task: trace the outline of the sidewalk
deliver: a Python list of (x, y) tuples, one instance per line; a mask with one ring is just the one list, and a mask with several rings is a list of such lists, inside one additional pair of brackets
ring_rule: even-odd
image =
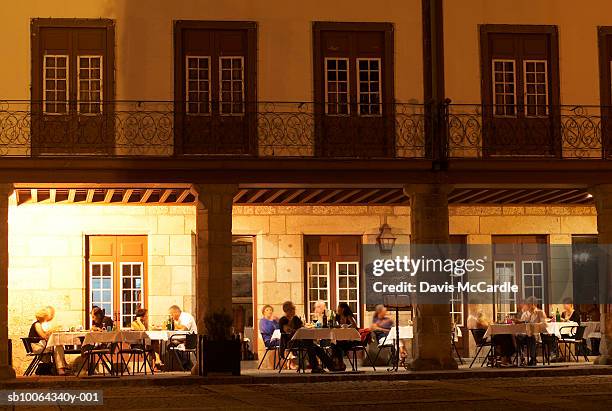
[(258, 370), (247, 364), (241, 375), (236, 377), (222, 374), (200, 377), (178, 372), (162, 373), (144, 376), (103, 377), (99, 376), (79, 378), (73, 377), (19, 377), (14, 380), (0, 383), (5, 389), (44, 388), (80, 388), (101, 386), (105, 387), (203, 385), (238, 384), (289, 384), (311, 382), (355, 381), (402, 381), (425, 380), (449, 380), (487, 378), (564, 377), (612, 375), (612, 366), (604, 366), (589, 364), (565, 363), (531, 368), (462, 368), (452, 371), (422, 371), (418, 372), (408, 371), (390, 372), (384, 367), (377, 368), (375, 373), (370, 367), (362, 367), (359, 372), (314, 374), (308, 372), (299, 374), (294, 370), (285, 370), (280, 374), (271, 370)]

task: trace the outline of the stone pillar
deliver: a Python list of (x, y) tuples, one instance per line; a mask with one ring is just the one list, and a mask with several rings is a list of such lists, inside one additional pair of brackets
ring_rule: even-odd
[[(611, 286), (612, 288), (612, 259), (610, 253), (612, 249), (612, 184), (604, 184), (590, 188), (589, 192), (593, 195), (597, 212), (598, 243), (600, 244), (602, 252), (599, 256), (605, 261), (600, 261), (600, 267), (599, 276), (605, 275), (605, 278), (600, 278), (599, 284), (606, 288), (602, 290), (600, 287), (600, 297), (604, 297), (603, 303), (609, 302), (610, 297), (612, 297)], [(612, 305), (608, 304), (600, 304), (601, 337), (600, 352), (600, 356), (595, 360), (595, 364), (608, 365), (612, 365)]]
[(9, 364), (8, 337), (8, 269), (9, 265), (8, 244), (8, 237), (9, 233), (8, 226), (8, 219), (9, 197), (13, 191), (13, 184), (0, 184), (0, 380), (15, 378), (15, 371)]
[[(411, 370), (436, 370), (457, 369), (457, 363), (451, 355), (451, 321), (449, 305), (441, 304), (419, 304), (417, 299), (415, 307), (415, 320), (413, 344), (413, 359), (411, 363)], [(449, 222), (448, 195), (453, 187), (445, 184), (414, 184), (404, 187), (405, 193), (410, 196), (411, 212), (411, 244), (449, 244)]]
[(208, 312), (214, 312), (224, 310), (232, 316), (232, 210), (233, 198), (237, 190), (237, 185), (229, 184), (195, 184), (193, 189), (197, 192), (196, 215), (197, 245), (196, 256), (196, 283), (195, 287), (196, 301), (196, 320), (199, 333), (205, 333), (204, 316)]

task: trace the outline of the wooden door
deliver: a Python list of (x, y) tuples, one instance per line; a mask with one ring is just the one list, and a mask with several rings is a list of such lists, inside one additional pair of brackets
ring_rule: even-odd
[(113, 93), (114, 45), (114, 31), (111, 21), (95, 20), (35, 19), (32, 24), (32, 154), (36, 155), (51, 154), (84, 154), (111, 153), (114, 149)]
[(315, 77), (316, 150), (319, 155), (334, 157), (383, 157), (392, 156), (394, 152), (393, 89), (393, 70), (392, 27), (383, 24), (361, 25), (353, 25), (341, 23), (317, 23), (314, 28), (315, 48)]
[(548, 302), (548, 269), (547, 265), (548, 247), (546, 235), (501, 235), (492, 237), (494, 260), (494, 282), (500, 282), (509, 281), (518, 286), (519, 292), (515, 296), (513, 292), (506, 295), (495, 295), (495, 313), (504, 316), (518, 311), (518, 305), (529, 297), (535, 297), (540, 308), (546, 310)]
[(560, 156), (561, 138), (560, 134), (558, 61), (556, 47), (556, 30), (525, 26), (506, 26), (499, 32), (489, 26), (483, 26), (481, 33), (482, 51), (483, 109), (483, 151), (486, 156)]
[(362, 318), (361, 295), (361, 271), (360, 267), (361, 257), (361, 236), (346, 236), (338, 235), (336, 236), (304, 236), (305, 258), (305, 289), (306, 315), (309, 319), (314, 310), (314, 304), (318, 301), (325, 301), (328, 308), (335, 310), (339, 302), (347, 302), (353, 311), (359, 323)]
[(182, 154), (251, 154), (256, 148), (255, 60), (256, 29), (254, 23), (216, 22), (177, 22), (175, 34), (175, 99), (176, 143), (177, 151)]
[(147, 304), (147, 237), (132, 235), (121, 236), (107, 235), (87, 236), (87, 276), (86, 280), (87, 296), (87, 311), (89, 312), (92, 306), (96, 305), (106, 310), (106, 315), (111, 316), (115, 321), (119, 320), (119, 327), (129, 328), (134, 318), (134, 314), (138, 308), (146, 308)]

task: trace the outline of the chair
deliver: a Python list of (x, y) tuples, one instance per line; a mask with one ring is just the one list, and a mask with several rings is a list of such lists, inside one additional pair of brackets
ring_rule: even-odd
[(112, 357), (116, 346), (115, 342), (110, 344), (101, 344), (82, 347), (83, 353), (86, 357), (86, 361), (84, 361), (76, 374), (78, 376), (84, 367), (86, 362), (88, 365), (88, 375), (93, 375), (96, 368), (100, 363), (102, 366), (103, 375), (105, 376), (107, 370), (110, 375), (114, 375)]
[[(120, 347), (116, 353), (117, 358), (116, 363), (119, 367), (122, 376), (126, 369), (129, 376), (130, 375), (129, 368), (130, 361), (132, 364), (132, 376), (137, 372), (144, 371), (144, 374), (147, 375), (147, 364), (152, 375), (154, 374), (152, 363), (149, 356), (154, 356), (154, 349), (150, 346), (147, 347), (144, 338), (141, 344), (130, 344), (128, 348)], [(136, 360), (142, 357), (142, 362), (136, 370)], [(129, 355), (126, 362), (125, 355)]]
[[(301, 340), (295, 340), (291, 339), (291, 334), (282, 333), (280, 343), (283, 344), (283, 340), (288, 341), (282, 350), (279, 345), (279, 373), (281, 373), (283, 369), (289, 358), (286, 354), (287, 350), (290, 353), (294, 353), (298, 360), (298, 366), (297, 371), (298, 373), (302, 372), (305, 373), (305, 359), (309, 350), (301, 344)], [(281, 357), (283, 361), (281, 362)]]
[[(197, 334), (193, 333), (185, 334), (176, 334), (171, 336), (169, 342), (169, 350), (173, 355), (170, 356), (172, 362), (175, 357), (178, 362), (182, 371), (191, 371), (186, 369), (181, 358), (181, 353), (186, 353), (189, 357), (193, 352), (193, 355), (197, 357), (197, 345), (198, 341)], [(171, 367), (172, 370), (172, 363)]]
[[(273, 351), (274, 353), (274, 358), (273, 367), (274, 371), (276, 369), (278, 364), (276, 363), (280, 363), (280, 352), (278, 355), (278, 362), (277, 359), (277, 354), (279, 350), (279, 345), (273, 346), (268, 345), (270, 344), (266, 344), (265, 347), (265, 352), (259, 364), (257, 369), (259, 370), (264, 362), (265, 358), (269, 351)], [(272, 343), (272, 341), (269, 342)]]
[[(559, 329), (560, 334), (564, 335), (563, 338), (559, 338), (559, 344), (564, 344), (564, 357), (567, 358), (567, 353), (569, 350), (569, 355), (570, 361), (572, 357), (579, 363), (578, 353), (578, 349), (582, 355), (587, 363), (589, 361), (586, 352), (587, 348), (586, 344), (586, 340), (584, 338), (584, 333), (587, 327), (583, 325), (579, 325), (577, 326), (564, 326)], [(575, 353), (572, 353), (571, 349), (567, 349), (573, 345)], [(563, 332), (564, 329), (568, 329), (571, 331), (567, 334)], [(569, 334), (569, 338), (564, 336)]]
[(557, 337), (553, 334), (549, 334), (541, 333), (540, 335), (541, 339), (542, 361), (548, 365), (550, 365), (550, 358), (553, 351), (553, 347), (557, 344)]
[[(38, 365), (42, 360), (46, 346), (47, 341), (39, 337), (22, 337), (21, 339), (23, 343), (26, 352), (26, 356), (32, 357), (32, 360), (26, 369), (24, 373), (25, 376), (29, 376), (33, 374), (36, 370)], [(40, 353), (36, 353), (33, 351), (32, 344), (36, 343), (44, 341), (44, 346)]]
[(373, 364), (376, 364), (381, 352), (385, 349), (389, 349), (390, 353), (386, 366), (390, 366), (389, 365), (396, 354), (395, 351), (395, 340), (388, 338), (390, 333), (386, 333), (382, 341), (377, 341), (378, 346), (378, 350), (375, 357)]
[(493, 343), (488, 339), (484, 337), (486, 330), (484, 329), (469, 329), (476, 344), (477, 350), (476, 354), (469, 367), (470, 369), (478, 357), (483, 348), (487, 347), (489, 348), (486, 355), (481, 363), (481, 368), (487, 360), (493, 359)]
[(463, 361), (462, 358), (459, 353), (455, 341), (455, 337), (456, 333), (454, 328), (452, 332), (451, 330), (451, 355), (453, 354), (453, 350), (459, 360), (461, 365), (463, 365)]
[(359, 342), (355, 342), (356, 344), (349, 348), (345, 349), (345, 354), (349, 361), (351, 365), (352, 371), (356, 372), (358, 371), (357, 362), (357, 352), (362, 350), (365, 354), (365, 356), (372, 367), (374, 372), (375, 370), (376, 372), (375, 363), (371, 361), (367, 350), (367, 346), (364, 342), (360, 341)]

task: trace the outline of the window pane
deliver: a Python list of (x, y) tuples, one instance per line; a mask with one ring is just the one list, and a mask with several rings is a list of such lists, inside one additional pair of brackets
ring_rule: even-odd
[(210, 114), (210, 103), (209, 99), (210, 93), (210, 56), (187, 56), (186, 72), (187, 83), (186, 90), (187, 102), (186, 106), (188, 114), (197, 115)]
[(341, 58), (325, 58), (325, 73), (326, 83), (325, 81), (326, 95), (325, 110), (328, 115), (344, 115), (349, 114), (348, 97), (348, 60)]
[(514, 107), (515, 97), (514, 93), (515, 87), (515, 61), (511, 60), (507, 61), (503, 60), (493, 60), (493, 82), (492, 86), (493, 90), (493, 95), (494, 115), (499, 116), (515, 116), (515, 105)]
[(359, 105), (359, 114), (369, 116), (377, 116), (382, 114), (382, 110), (380, 104), (380, 89), (379, 85), (381, 81), (381, 77), (379, 59), (358, 59), (358, 76), (359, 82), (358, 87), (359, 93), (358, 97)]
[(45, 113), (50, 114), (61, 114), (67, 112), (66, 90), (68, 72), (66, 68), (67, 60), (67, 56), (59, 55), (45, 55), (43, 62), (43, 93), (45, 102), (44, 107)]
[(101, 103), (102, 77), (102, 56), (78, 56), (77, 60), (78, 68), (78, 80), (77, 84), (78, 88), (77, 92), (79, 104), (77, 106), (81, 114), (96, 114), (102, 111)]

